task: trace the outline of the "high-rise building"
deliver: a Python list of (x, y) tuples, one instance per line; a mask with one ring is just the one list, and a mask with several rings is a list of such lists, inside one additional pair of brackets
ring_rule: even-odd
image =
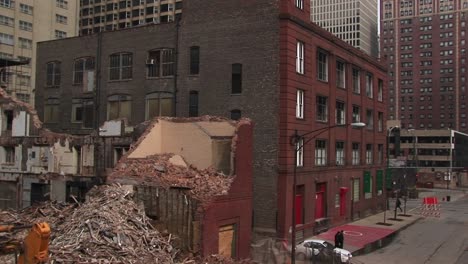
[(441, 129), (450, 128), (467, 133), (467, 113), (466, 108), (468, 103), (466, 89), (468, 77), (467, 72), (466, 36), (468, 17), (468, 0), (456, 0), (438, 1), (430, 0), (410, 1), (382, 0), (381, 5), (381, 47), (382, 57), (386, 57), (389, 67), (389, 119), (401, 120), (401, 126), (405, 128), (428, 129)]
[(137, 26), (146, 24), (159, 23), (164, 23), (174, 21), (176, 16), (180, 15), (182, 11), (182, 0), (167, 0), (163, 1), (155, 0), (109, 0), (105, 1), (99, 0), (81, 0), (80, 23), (80, 35), (86, 35), (103, 31), (109, 31)]
[(30, 95), (35, 91), (36, 46), (37, 42), (67, 37), (77, 36), (78, 30), (78, 20), (79, 0), (50, 0), (46, 1), (42, 0), (0, 0), (0, 57), (11, 59), (19, 59), (23, 61), (30, 61), (30, 63), (25, 65), (8, 67), (6, 77), (4, 81), (8, 82), (7, 88), (7, 92), (16, 96), (20, 99), (33, 104), (34, 95)]
[(311, 0), (311, 20), (334, 35), (374, 57), (378, 57), (378, 34), (377, 1), (373, 0), (342, 0), (338, 1), (328, 0)]

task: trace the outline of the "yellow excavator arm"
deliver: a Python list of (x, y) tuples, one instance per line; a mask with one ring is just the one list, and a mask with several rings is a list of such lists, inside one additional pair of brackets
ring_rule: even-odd
[[(8, 245), (4, 245), (1, 251), (6, 252), (19, 252), (18, 264), (37, 264), (46, 263), (48, 259), (48, 251), (50, 239), (50, 228), (47, 223), (43, 222), (44, 223), (38, 223), (33, 225), (30, 231), (22, 243), (9, 243)], [(19, 229), (17, 226), (9, 225), (0, 225), (0, 232), (10, 232), (15, 229)]]

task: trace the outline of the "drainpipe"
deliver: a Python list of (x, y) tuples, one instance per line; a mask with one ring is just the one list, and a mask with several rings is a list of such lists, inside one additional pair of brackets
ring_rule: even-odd
[(179, 39), (180, 21), (180, 16), (176, 16), (176, 28), (175, 47), (175, 55), (174, 74), (174, 80), (173, 99), (173, 114), (175, 118), (177, 115), (177, 96), (178, 88), (177, 84), (178, 76), (178, 58), (179, 51), (178, 53), (179, 47)]
[(102, 43), (102, 32), (98, 32), (97, 35), (96, 61), (95, 67), (96, 71), (96, 79), (95, 77), (96, 83), (94, 100), (95, 114), (96, 112), (94, 123), (94, 129), (97, 133), (96, 132), (96, 137), (93, 143), (94, 147), (94, 173), (96, 177), (98, 177), (99, 171), (99, 145), (101, 144), (96, 144), (99, 138), (100, 110), (100, 98), (101, 76), (101, 65)]

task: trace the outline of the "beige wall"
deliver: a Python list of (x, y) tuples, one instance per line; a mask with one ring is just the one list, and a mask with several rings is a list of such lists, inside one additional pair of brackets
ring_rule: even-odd
[[(0, 32), (14, 36), (14, 46), (0, 44), (0, 52), (12, 54), (14, 58), (21, 57), (31, 58), (31, 65), (10, 67), (9, 70), (23, 75), (30, 76), (30, 86), (24, 86), (17, 84), (16, 77), (12, 77), (12, 81), (7, 88), (12, 90), (14, 94), (31, 94), (29, 103), (33, 103), (34, 97), (32, 93), (36, 86), (35, 81), (35, 66), (36, 51), (35, 47), (37, 42), (55, 39), (55, 30), (67, 32), (67, 37), (72, 37), (77, 35), (78, 31), (79, 0), (68, 0), (68, 5), (67, 9), (56, 7), (56, 0), (16, 0), (14, 4), (14, 8), (10, 8), (0, 7), (0, 15), (14, 18), (14, 27), (2, 25), (0, 25)], [(33, 40), (33, 48), (29, 49), (21, 48), (18, 39), (19, 37)], [(20, 4), (26, 4), (33, 7), (33, 14), (31, 15), (20, 12)], [(25, 21), (33, 24), (32, 32), (19, 29), (20, 21)], [(68, 21), (66, 25), (56, 22), (56, 14), (66, 16)]]
[[(143, 158), (151, 155), (163, 153), (172, 153), (180, 155), (190, 164), (202, 169), (212, 166), (220, 169), (224, 172), (229, 172), (230, 164), (230, 155), (231, 151), (230, 147), (231, 141), (230, 137), (234, 136), (235, 128), (227, 122), (205, 122), (183, 123), (175, 123), (163, 120), (159, 120), (142, 141), (129, 156), (129, 158)], [(224, 139), (214, 139), (218, 137), (229, 137)]]

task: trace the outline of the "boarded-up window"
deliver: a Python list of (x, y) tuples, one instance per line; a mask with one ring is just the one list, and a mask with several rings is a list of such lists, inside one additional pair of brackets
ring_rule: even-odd
[(124, 95), (115, 95), (108, 98), (108, 120), (118, 119), (121, 118), (126, 118), (129, 122), (131, 119), (131, 107), (132, 99), (130, 96)]
[(190, 74), (194, 75), (199, 74), (199, 70), (200, 54), (200, 48), (197, 46), (192, 46), (194, 47), (190, 47)]
[(59, 113), (59, 100), (57, 99), (48, 99), (45, 104), (44, 107), (44, 122), (47, 123), (58, 123), (59, 121), (60, 114)]
[(189, 100), (189, 117), (194, 117), (198, 116), (198, 91), (190, 91)]
[(223, 226), (219, 228), (218, 245), (218, 254), (231, 258), (236, 258), (236, 225), (232, 224), (234, 225), (229, 225)]
[(161, 92), (159, 93), (153, 93), (146, 96), (146, 120), (152, 119), (153, 117), (160, 116), (173, 116), (173, 98), (171, 94), (169, 93)]
[(231, 119), (234, 120), (239, 120), (242, 116), (241, 110), (237, 109), (233, 109), (235, 110), (231, 110)]

